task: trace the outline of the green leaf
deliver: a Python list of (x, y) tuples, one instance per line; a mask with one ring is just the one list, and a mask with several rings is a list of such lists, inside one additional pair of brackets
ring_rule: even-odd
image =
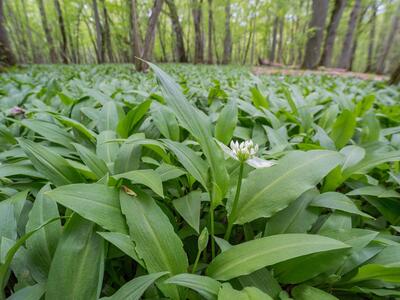
[(98, 224), (108, 230), (122, 233), (126, 233), (128, 232), (125, 220), (120, 208), (118, 193), (118, 191), (114, 188), (99, 184), (74, 184), (57, 188), (51, 191), (45, 193), (45, 196), (76, 212), (83, 217)]
[(365, 196), (363, 195), (374, 196), (380, 198), (400, 198), (400, 193), (399, 193), (394, 190), (386, 189), (385, 187), (381, 186), (365, 186), (351, 191), (346, 194), (352, 196), (360, 195)]
[(124, 142), (119, 149), (115, 159), (114, 168), (114, 173), (118, 174), (127, 172), (138, 169), (140, 166), (140, 159), (142, 147), (130, 142), (139, 139), (144, 139), (144, 134), (140, 133), (136, 134), (130, 136), (129, 139)]
[(293, 296), (295, 300), (339, 300), (339, 299), (332, 295), (326, 292), (314, 287), (307, 285), (300, 285), (295, 287), (292, 291)]
[[(47, 278), (53, 256), (55, 252), (61, 232), (61, 221), (56, 221), (40, 229), (26, 242), (27, 254), (33, 266), (31, 269), (32, 274), (36, 281), (41, 282), (45, 282)], [(50, 190), (49, 185), (45, 185), (38, 193), (33, 204), (26, 227), (26, 231), (29, 232), (40, 226), (42, 224), (51, 219), (58, 218), (59, 214), (56, 202), (53, 201), (44, 197), (44, 193)]]
[(83, 146), (75, 143), (73, 144), (77, 151), (80, 157), (86, 166), (96, 175), (98, 179), (102, 178), (104, 175), (108, 173), (108, 169), (106, 165), (103, 160), (99, 159), (92, 151)]
[(252, 101), (255, 107), (258, 108), (262, 107), (267, 109), (269, 108), (269, 104), (265, 97), (263, 96), (257, 87), (251, 87), (250, 90), (252, 97)]
[(300, 234), (280, 234), (249, 241), (232, 247), (219, 255), (211, 262), (207, 269), (207, 274), (212, 277), (219, 280), (228, 280), (243, 275), (249, 274), (264, 267), (268, 266), (300, 256), (321, 252), (347, 248), (347, 245), (339, 241), (325, 237), (316, 235)]
[(177, 157), (179, 161), (189, 173), (207, 189), (208, 175), (208, 168), (206, 162), (191, 149), (183, 144), (175, 142), (168, 140), (163, 140), (163, 142)]
[(117, 131), (119, 135), (123, 138), (128, 138), (132, 133), (135, 128), (140, 122), (143, 118), (149, 109), (152, 101), (150, 100), (146, 100), (129, 111), (125, 117), (120, 120), (117, 126)]
[(359, 268), (358, 273), (352, 278), (345, 283), (352, 283), (369, 280), (381, 280), (387, 282), (396, 283), (400, 283), (400, 265), (394, 266), (389, 266), (374, 264), (368, 264)]
[(228, 283), (224, 283), (221, 287), (218, 294), (218, 299), (221, 300), (233, 300), (231, 299), (240, 300), (273, 300), (269, 295), (254, 287), (247, 287), (240, 291), (233, 289), (231, 285)]
[(102, 132), (98, 135), (97, 142), (96, 152), (97, 156), (108, 164), (113, 163), (117, 155), (119, 148), (119, 147), (118, 143), (114, 142), (109, 142), (117, 137), (114, 131), (107, 130)]
[[(147, 271), (151, 273), (167, 271), (174, 275), (186, 272), (188, 265), (188, 260), (181, 241), (175, 232), (168, 218), (152, 198), (145, 193), (139, 190), (135, 190), (137, 197), (132, 197), (121, 190), (120, 197), (122, 211), (126, 218), (128, 225), (131, 238), (136, 245), (136, 250), (139, 256), (144, 260)], [(174, 299), (179, 299), (179, 292), (177, 288), (165, 285), (160, 283), (159, 286), (165, 295)]]
[(172, 203), (174, 207), (177, 211), (193, 229), (195, 229), (198, 234), (199, 232), (200, 219), (201, 207), (201, 191), (194, 191), (182, 197), (174, 200), (173, 199)]
[(173, 165), (162, 163), (155, 171), (160, 175), (162, 182), (177, 178), (187, 173), (182, 169)]
[(184, 273), (182, 274), (176, 275), (170, 278), (165, 281), (166, 284), (174, 284), (180, 286), (189, 288), (197, 292), (206, 299), (211, 300), (216, 299), (221, 285), (218, 281), (209, 277), (193, 274)]
[(227, 105), (224, 106), (219, 115), (215, 128), (215, 138), (221, 142), (226, 145), (232, 140), (234, 130), (236, 126), (238, 119), (237, 115), (238, 115), (236, 103), (234, 101), (230, 101)]
[(236, 216), (231, 216), (232, 220), (237, 224), (243, 224), (261, 217), (269, 217), (288, 206), (292, 202), (298, 198), (301, 194), (310, 189), (323, 179), (326, 174), (341, 162), (342, 158), (338, 152), (319, 150), (305, 152), (297, 151), (291, 152), (282, 159), (278, 161), (276, 165), (269, 168), (265, 168), (257, 169), (249, 173), (248, 177), (243, 180), (242, 187), (238, 203)]
[(355, 145), (351, 145), (345, 147), (340, 150), (340, 153), (344, 154), (345, 158), (345, 159), (342, 165), (342, 171), (354, 166), (355, 165), (361, 161), (365, 156), (365, 149)]
[(162, 197), (164, 197), (163, 193), (163, 189), (162, 182), (160, 175), (155, 171), (151, 169), (146, 169), (148, 170), (136, 170), (120, 174), (114, 175), (112, 176), (116, 179), (124, 178), (125, 179), (129, 180), (134, 184), (141, 184), (146, 186), (153, 190), (156, 193)]
[(177, 121), (173, 112), (169, 108), (164, 105), (162, 105), (157, 102), (153, 102), (152, 107), (152, 113), (151, 111), (153, 121), (156, 126), (163, 136), (168, 139), (179, 142), (180, 136), (180, 130), (179, 125)]
[(342, 211), (362, 216), (373, 220), (373, 217), (361, 211), (354, 203), (350, 198), (343, 194), (335, 192), (329, 192), (318, 195), (312, 202), (311, 206), (328, 208)]
[(108, 130), (114, 131), (116, 128), (118, 123), (119, 117), (117, 105), (115, 101), (109, 101), (105, 103), (104, 103), (102, 108), (99, 114), (99, 117), (97, 121), (97, 127), (99, 132), (105, 131)]
[(158, 81), (162, 87), (164, 92), (167, 105), (172, 109), (181, 125), (191, 133), (199, 142), (210, 166), (212, 175), (213, 185), (211, 201), (215, 207), (219, 204), (226, 193), (228, 188), (228, 175), (224, 164), (220, 163), (223, 161), (223, 157), (222, 153), (211, 137), (211, 127), (207, 120), (206, 116), (199, 110), (188, 102), (177, 83), (167, 74), (155, 65), (150, 63), (149, 64), (155, 73)]
[(46, 291), (45, 300), (51, 300), (55, 299), (62, 300), (78, 299), (93, 300), (98, 299), (102, 283), (104, 258), (104, 249), (103, 240), (95, 231), (95, 224), (82, 218), (75, 214), (71, 218), (65, 227), (60, 239), (52, 262), (46, 287)]
[(19, 139), (19, 143), (22, 148), (36, 169), (51, 182), (58, 186), (69, 184), (73, 183), (82, 182), (83, 180), (79, 173), (60, 155), (52, 151), (40, 144), (24, 139)]
[(330, 136), (334, 141), (337, 148), (340, 149), (346, 145), (353, 135), (355, 130), (356, 124), (356, 117), (354, 113), (348, 110), (344, 110), (338, 117), (333, 125), (332, 130)]
[(110, 297), (101, 298), (101, 300), (139, 300), (148, 287), (153, 284), (156, 280), (165, 275), (169, 272), (157, 272), (159, 273), (154, 273), (147, 275), (137, 277), (133, 279), (125, 284), (114, 294)]
[(7, 300), (40, 300), (44, 294), (46, 289), (44, 284), (36, 284), (32, 286), (28, 286), (17, 291), (7, 298)]

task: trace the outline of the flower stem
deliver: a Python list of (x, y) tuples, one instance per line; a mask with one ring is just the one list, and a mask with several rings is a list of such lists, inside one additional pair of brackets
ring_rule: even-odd
[(193, 275), (196, 271), (197, 269), (197, 268), (201, 253), (201, 251), (198, 251), (197, 254), (192, 270)]
[(233, 221), (236, 215), (237, 211), (238, 200), (240, 195), (242, 181), (243, 175), (244, 162), (240, 162), (239, 176), (238, 179), (235, 196), (232, 206), (232, 209), (230, 214), (228, 217), (228, 225), (227, 229), (225, 233), (224, 239), (228, 241), (230, 237), (233, 226)]
[(214, 206), (211, 202), (210, 211), (210, 226), (211, 244), (211, 249), (212, 259), (216, 258), (215, 257), (215, 248), (214, 231)]

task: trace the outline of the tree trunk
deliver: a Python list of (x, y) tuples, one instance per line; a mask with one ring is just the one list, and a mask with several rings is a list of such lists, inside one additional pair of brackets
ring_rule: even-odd
[(192, 11), (195, 34), (195, 41), (194, 48), (195, 46), (194, 62), (195, 64), (204, 62), (204, 36), (202, 22), (202, 6), (203, 0), (192, 0)]
[(38, 0), (38, 4), (40, 12), (42, 24), (49, 50), (50, 59), (51, 63), (56, 63), (57, 59), (57, 57), (54, 45), (53, 40), (50, 29), (48, 25), (46, 13), (45, 8), (43, 1), (44, 0)]
[(271, 63), (275, 61), (275, 56), (277, 40), (278, 27), (279, 23), (279, 17), (277, 16), (275, 16), (273, 27), (272, 43), (270, 51), (269, 60)]
[(101, 0), (103, 8), (104, 29), (104, 40), (105, 42), (108, 59), (109, 62), (113, 62), (114, 61), (113, 56), (112, 46), (110, 29), (109, 18), (107, 9), (106, 5), (105, 0)]
[(213, 0), (208, 0), (208, 64), (213, 64), (213, 21), (212, 1)]
[(279, 27), (279, 35), (278, 52), (278, 62), (281, 63), (283, 62), (283, 43), (284, 39), (283, 38), (284, 24), (285, 16), (284, 16), (280, 18)]
[(368, 51), (367, 64), (365, 72), (372, 72), (374, 71), (373, 62), (374, 49), (375, 45), (376, 25), (377, 5), (374, 3), (372, 6), (372, 13), (370, 21), (371, 26), (370, 31), (369, 43), (368, 47)]
[[(3, 13), (8, 16), (7, 21), (13, 25), (8, 30), (11, 38), (14, 42), (16, 54), (18, 55), (18, 61), (23, 62), (21, 63), (26, 63), (28, 58), (26, 54), (28, 50), (27, 42), (26, 41), (24, 35), (25, 32), (20, 21), (20, 18), (18, 14), (18, 6), (17, 9), (17, 15), (13, 10), (9, 1), (5, 1), (5, 9)], [(14, 31), (14, 39), (12, 34)]]
[(393, 17), (392, 21), (392, 25), (389, 34), (386, 39), (381, 49), (379, 58), (377, 64), (376, 69), (378, 74), (382, 74), (385, 70), (385, 62), (388, 55), (391, 47), (392, 45), (399, 27), (400, 19), (400, 3)]
[(213, 42), (215, 55), (217, 64), (220, 64), (221, 62), (218, 50), (218, 43), (217, 43), (215, 27), (215, 23), (213, 23), (213, 28), (212, 26), (213, 34)]
[(159, 38), (159, 40), (162, 52), (162, 57), (161, 61), (166, 62), (168, 61), (168, 59), (166, 51), (166, 47), (164, 39), (165, 31), (165, 26), (162, 26), (161, 22), (158, 22), (157, 27), (158, 34)]
[(68, 64), (67, 49), (67, 40), (65, 28), (64, 20), (62, 12), (59, 1), (58, 0), (54, 0), (54, 3), (57, 15), (60, 31), (62, 40), (61, 43), (61, 55), (62, 61), (64, 64)]
[(26, 25), (26, 28), (28, 36), (29, 45), (33, 61), (33, 63), (38, 63), (39, 61), (39, 59), (37, 54), (35, 50), (35, 45), (34, 47), (32, 32), (31, 27), (29, 21), (28, 15), (27, 13), (25, 0), (21, 0), (21, 3), (25, 21)]
[(176, 43), (176, 54), (178, 58), (178, 61), (182, 63), (186, 63), (188, 61), (187, 58), (184, 43), (183, 35), (183, 31), (180, 23), (176, 6), (174, 2), (174, 0), (165, 0), (170, 12), (170, 16), (172, 24), (173, 29), (175, 33)]
[(362, 31), (362, 21), (367, 11), (367, 8), (365, 8), (361, 13), (358, 19), (356, 30), (355, 38), (353, 40), (352, 49), (351, 53), (349, 70), (353, 71), (354, 69), (355, 62), (356, 56), (356, 52), (358, 44), (358, 37), (361, 35)]
[(5, 66), (11, 66), (16, 64), (16, 60), (14, 55), (12, 52), (9, 41), (7, 32), (5, 26), (5, 21), (3, 7), (3, 0), (0, 0), (0, 68), (4, 67)]
[(390, 80), (389, 79), (389, 84), (399, 84), (400, 82), (400, 62), (397, 67), (392, 74)]
[(323, 66), (330, 67), (333, 53), (334, 45), (335, 40), (338, 26), (344, 10), (346, 6), (346, 0), (335, 0), (334, 7), (327, 30), (327, 35), (325, 41), (321, 58), (319, 65)]
[(232, 40), (230, 24), (231, 13), (230, 12), (230, 0), (226, 0), (225, 13), (225, 30), (224, 45), (224, 49), (222, 63), (224, 64), (228, 64), (231, 62), (232, 52)]
[(313, 69), (317, 67), (320, 57), (320, 50), (323, 38), (324, 29), (328, 8), (328, 0), (313, 0), (312, 5), (313, 9), (313, 13), (312, 18), (309, 24), (309, 29), (313, 31), (309, 36), (306, 46), (302, 68)]
[(96, 33), (96, 43), (97, 55), (98, 63), (100, 63), (100, 64), (105, 62), (104, 48), (103, 37), (103, 30), (101, 24), (99, 13), (98, 11), (97, 0), (93, 0), (92, 4), (93, 6), (93, 12), (95, 21)]
[(339, 62), (339, 67), (347, 70), (348, 69), (350, 68), (352, 49), (354, 34), (356, 30), (357, 21), (359, 17), (361, 6), (361, 0), (355, 0), (355, 3), (351, 13), (345, 38)]
[(137, 9), (136, 0), (130, 0), (131, 6), (130, 12), (131, 16), (131, 33), (132, 55), (132, 62), (135, 63), (135, 67), (138, 67), (139, 65), (136, 66), (137, 62), (136, 56), (137, 57), (141, 57), (142, 41), (141, 35), (139, 30), (138, 23)]

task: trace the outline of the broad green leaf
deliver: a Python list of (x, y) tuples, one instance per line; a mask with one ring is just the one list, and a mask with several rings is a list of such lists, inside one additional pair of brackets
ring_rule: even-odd
[[(31, 271), (36, 281), (41, 282), (46, 282), (52, 259), (56, 249), (61, 232), (61, 221), (55, 221), (39, 230), (26, 242), (27, 254), (32, 264)], [(40, 226), (42, 224), (51, 219), (59, 217), (59, 211), (58, 213), (57, 203), (45, 197), (44, 198), (44, 193), (50, 190), (49, 185), (45, 185), (38, 193), (33, 204), (33, 206), (29, 214), (29, 219), (26, 225), (26, 231), (29, 232)]]
[(330, 136), (334, 141), (337, 148), (340, 149), (346, 145), (353, 135), (355, 130), (356, 124), (356, 117), (354, 113), (348, 110), (344, 110), (338, 117), (333, 125), (332, 131), (330, 134)]
[(36, 169), (51, 182), (58, 186), (69, 184), (73, 183), (82, 182), (83, 180), (79, 173), (66, 161), (63, 157), (42, 145), (25, 139), (19, 139), (19, 143)]
[(52, 262), (46, 287), (45, 300), (51, 300), (56, 299), (63, 300), (78, 299), (93, 300), (98, 299), (102, 283), (104, 258), (104, 249), (103, 240), (95, 231), (95, 224), (82, 218), (75, 214), (70, 219), (65, 227), (61, 236)]
[(226, 145), (232, 140), (234, 130), (236, 126), (237, 122), (237, 107), (235, 101), (230, 101), (221, 111), (218, 118), (215, 128), (215, 138), (221, 142)]
[(400, 198), (400, 193), (399, 193), (394, 190), (386, 189), (385, 187), (381, 186), (365, 186), (351, 191), (346, 194), (352, 196), (361, 195), (374, 196), (380, 198)]
[(155, 171), (160, 175), (162, 182), (177, 178), (187, 173), (182, 169), (173, 165), (162, 163)]
[(96, 133), (89, 129), (81, 123), (73, 119), (60, 115), (54, 115), (55, 118), (59, 121), (66, 126), (72, 127), (74, 129), (82, 135), (86, 137), (91, 143), (95, 143), (96, 141)]
[(278, 282), (267, 268), (263, 268), (248, 275), (241, 276), (237, 278), (238, 281), (242, 287), (255, 287), (268, 294), (274, 299), (278, 298), (278, 296), (282, 291), (282, 289)]
[(115, 101), (109, 101), (105, 103), (104, 102), (102, 109), (100, 110), (99, 117), (97, 121), (97, 127), (100, 134), (103, 131), (109, 130), (114, 131), (116, 128), (118, 123), (119, 117), (117, 105)]
[(79, 144), (73, 143), (75, 144), (73, 144), (77, 151), (80, 157), (86, 166), (96, 175), (98, 179), (104, 176), (104, 175), (108, 173), (108, 169), (106, 165), (103, 160), (99, 159), (92, 151), (85, 147)]
[(368, 264), (359, 268), (358, 273), (346, 283), (352, 283), (369, 280), (381, 280), (387, 282), (396, 283), (400, 283), (400, 265), (394, 266), (389, 266), (374, 264)]
[(100, 184), (74, 184), (57, 188), (51, 191), (45, 193), (45, 196), (74, 211), (83, 217), (98, 224), (108, 230), (123, 233), (128, 233), (126, 222), (121, 212), (118, 194), (118, 192), (115, 188)]
[(164, 105), (162, 105), (157, 102), (153, 102), (152, 107), (152, 113), (151, 111), (153, 121), (156, 126), (163, 136), (168, 139), (179, 142), (180, 136), (180, 130), (179, 125), (177, 121), (173, 112), (169, 108)]
[(172, 204), (177, 211), (193, 229), (195, 229), (198, 234), (199, 232), (200, 219), (201, 207), (201, 191), (194, 191), (180, 198), (172, 200)]
[(197, 292), (206, 299), (211, 300), (216, 299), (221, 285), (218, 281), (209, 277), (193, 274), (183, 273), (185, 274), (179, 274), (174, 276), (170, 278), (165, 281), (166, 284), (172, 284), (180, 286), (189, 288)]
[(114, 173), (118, 174), (127, 172), (138, 169), (140, 166), (140, 159), (142, 147), (130, 142), (132, 141), (145, 138), (144, 134), (136, 134), (132, 135), (123, 143), (119, 149), (115, 159), (114, 168)]
[(162, 182), (160, 175), (155, 171), (151, 169), (146, 169), (148, 170), (136, 170), (120, 174), (113, 175), (114, 178), (118, 179), (123, 178), (129, 180), (133, 184), (141, 184), (146, 186), (153, 190), (156, 193), (162, 197), (164, 197), (163, 193), (163, 189)]
[(249, 241), (232, 247), (219, 255), (211, 262), (207, 269), (207, 274), (212, 277), (219, 280), (228, 280), (243, 275), (249, 274), (264, 267), (268, 266), (297, 257), (315, 253), (340, 249), (349, 248), (346, 244), (336, 240), (318, 235), (298, 234), (280, 234)]
[(190, 174), (198, 181), (202, 184), (204, 188), (207, 188), (208, 176), (208, 168), (206, 162), (191, 149), (183, 144), (175, 142), (168, 140), (162, 140), (165, 144), (177, 157), (179, 161)]
[[(137, 196), (135, 197), (129, 195), (122, 191), (120, 193), (121, 209), (126, 218), (131, 238), (135, 242), (137, 254), (144, 260), (147, 270), (149, 273), (168, 271), (171, 275), (175, 275), (186, 272), (188, 267), (188, 260), (181, 241), (175, 232), (168, 218), (152, 198), (145, 193), (139, 190), (135, 190)], [(159, 286), (165, 295), (174, 299), (179, 299), (179, 291), (177, 288), (160, 283)]]
[(257, 87), (251, 87), (250, 90), (252, 97), (252, 101), (255, 107), (258, 108), (262, 107), (267, 109), (269, 108), (269, 104), (265, 97), (263, 96)]
[(112, 163), (115, 159), (119, 149), (119, 147), (118, 143), (114, 142), (109, 142), (117, 137), (114, 131), (107, 130), (102, 132), (98, 135), (97, 142), (96, 152), (97, 156), (108, 164)]
[(151, 100), (146, 100), (129, 111), (125, 117), (120, 120), (117, 126), (117, 131), (119, 135), (123, 138), (128, 138), (133, 132), (133, 131), (143, 118), (149, 109), (151, 104)]
[(333, 192), (328, 192), (319, 195), (312, 201), (311, 206), (328, 208), (362, 216), (368, 218), (373, 219), (373, 217), (361, 211), (350, 198), (345, 195), (341, 193)]
[(180, 87), (169, 75), (153, 64), (148, 63), (155, 73), (158, 81), (162, 87), (164, 92), (167, 105), (173, 110), (181, 125), (186, 129), (197, 139), (200, 144), (209, 164), (214, 184), (212, 188), (212, 202), (215, 207), (219, 204), (226, 193), (228, 188), (228, 175), (224, 164), (221, 163), (223, 156), (220, 150), (213, 140), (212, 138), (210, 125), (207, 122), (206, 116), (200, 111), (188, 102), (182, 92)]
[(143, 261), (142, 260), (138, 255), (135, 249), (135, 245), (129, 235), (124, 234), (116, 232), (96, 232), (106, 240), (111, 243), (118, 248), (127, 255), (129, 256), (139, 263), (140, 265), (145, 266)]
[(218, 299), (221, 300), (230, 300), (234, 299), (241, 300), (273, 300), (269, 295), (254, 287), (247, 287), (240, 291), (232, 288), (232, 286), (228, 283), (224, 283), (221, 287), (218, 294)]
[(307, 285), (299, 285), (294, 288), (292, 292), (293, 295), (295, 300), (339, 300), (339, 299), (332, 295), (324, 291), (314, 287)]
[(36, 284), (32, 286), (28, 286), (17, 291), (7, 298), (7, 300), (40, 300), (44, 294), (45, 292), (45, 285), (43, 284)]
[(115, 293), (110, 297), (101, 298), (101, 300), (139, 300), (148, 287), (153, 284), (156, 280), (165, 275), (169, 272), (157, 272), (159, 273), (154, 273), (147, 275), (137, 277), (133, 279), (125, 284)]
[[(315, 186), (319, 182), (336, 166), (340, 163), (342, 159), (341, 155), (336, 152), (330, 151), (316, 150), (314, 151), (305, 152), (295, 151), (291, 152), (282, 159), (278, 161), (276, 165), (269, 168), (265, 168), (257, 169), (249, 173), (248, 177), (243, 180), (242, 187), (238, 203), (237, 215), (231, 217), (235, 224), (243, 224), (261, 217), (269, 217), (288, 206), (292, 202), (298, 198), (301, 194)], [(284, 189), (285, 193), (281, 193)]]
[(345, 170), (355, 165), (361, 161), (364, 158), (365, 154), (365, 149), (355, 145), (351, 145), (345, 147), (340, 150), (340, 153), (344, 154), (345, 158), (345, 159), (342, 165), (342, 170)]

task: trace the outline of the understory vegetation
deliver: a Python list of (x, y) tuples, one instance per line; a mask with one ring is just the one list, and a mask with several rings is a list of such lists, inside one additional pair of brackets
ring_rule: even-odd
[(247, 68), (180, 65), (151, 65), (148, 73), (137, 73), (128, 65), (102, 65), (98, 66), (31, 66), (0, 75), (0, 299), (20, 300), (163, 299), (293, 299), (297, 300), (370, 299), (396, 299), (400, 298), (400, 116), (400, 88), (380, 82), (314, 75), (298, 77), (252, 75)]

